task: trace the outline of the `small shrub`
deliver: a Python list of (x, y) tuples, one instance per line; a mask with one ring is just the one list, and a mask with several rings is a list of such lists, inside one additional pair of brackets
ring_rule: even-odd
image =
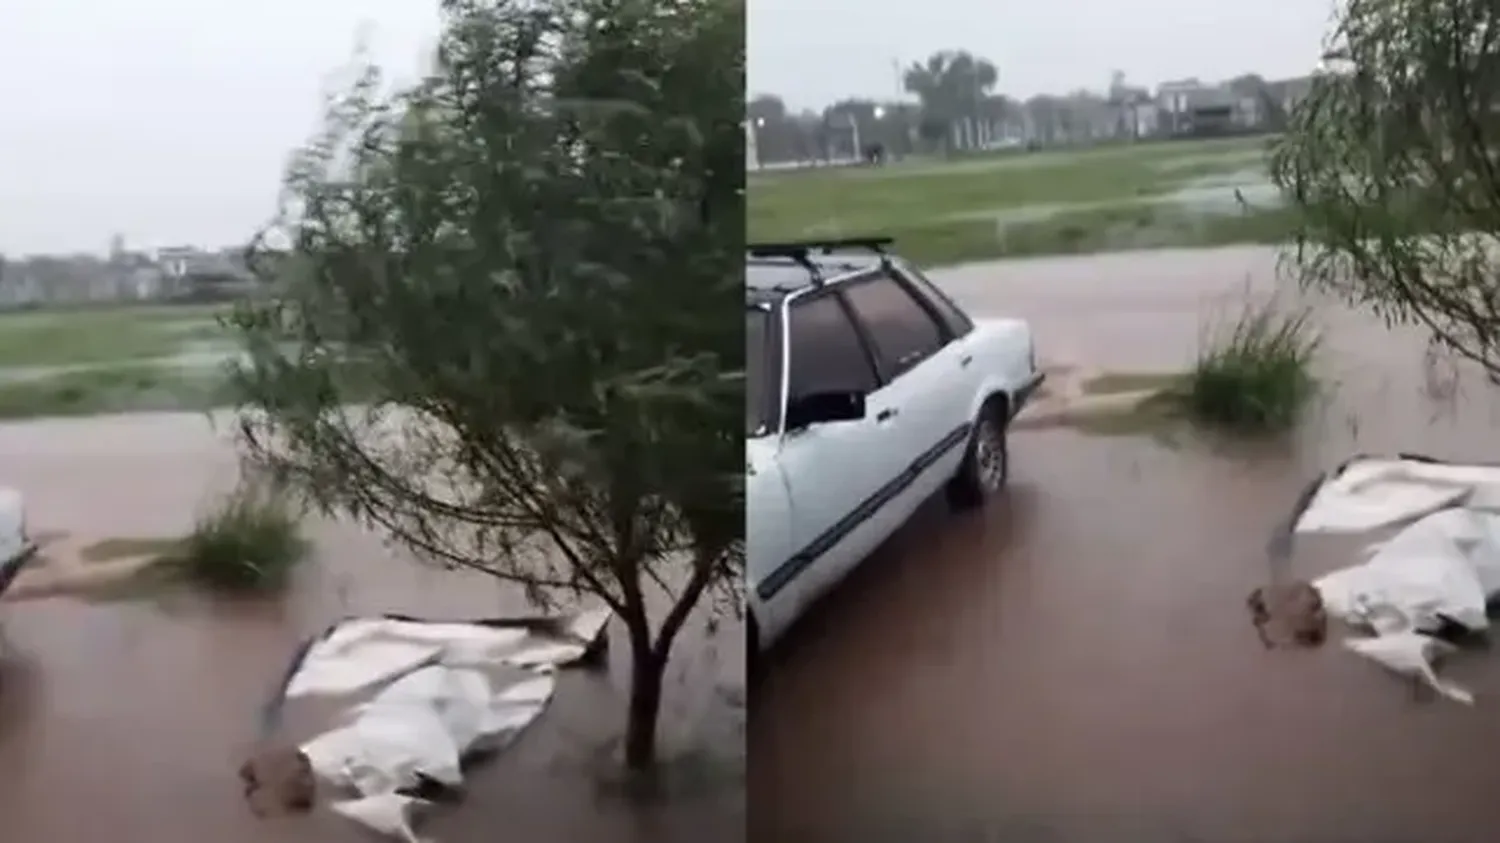
[(1177, 388), (1177, 399), (1185, 416), (1196, 422), (1241, 433), (1275, 433), (1293, 427), (1318, 389), (1311, 367), (1322, 340), (1311, 320), (1311, 312), (1304, 308), (1290, 313), (1279, 309), (1273, 300), (1258, 304), (1248, 304), (1227, 332), (1206, 344), (1193, 368)]
[(220, 591), (245, 592), (273, 590), (285, 585), (296, 565), (307, 555), (307, 543), (301, 532), (301, 510), (295, 499), (269, 482), (248, 482), (199, 518), (192, 532), (184, 538), (175, 556), (182, 573), (188, 580)]

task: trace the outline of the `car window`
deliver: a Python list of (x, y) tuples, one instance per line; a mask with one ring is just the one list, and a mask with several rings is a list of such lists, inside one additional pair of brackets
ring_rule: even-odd
[(867, 329), (876, 348), (882, 368), (888, 379), (898, 377), (930, 357), (946, 343), (944, 332), (932, 314), (919, 303), (907, 289), (887, 274), (869, 280), (850, 283), (844, 290), (844, 294), (858, 317)]
[(775, 367), (779, 357), (770, 346), (770, 312), (764, 309), (751, 307), (747, 312), (746, 335), (746, 389), (747, 435), (751, 437), (766, 435), (776, 424), (779, 395), (779, 377)]
[(905, 278), (926, 301), (943, 323), (951, 337), (963, 337), (973, 329), (973, 322), (966, 313), (919, 271), (910, 266), (902, 266), (902, 273)]
[(789, 314), (790, 368), (788, 386), (789, 400), (819, 392), (838, 391), (870, 392), (877, 388), (878, 380), (869, 355), (849, 315), (837, 296), (825, 293), (793, 301)]

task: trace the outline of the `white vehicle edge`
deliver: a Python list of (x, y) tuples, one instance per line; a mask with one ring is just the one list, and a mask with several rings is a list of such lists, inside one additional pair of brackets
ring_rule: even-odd
[(24, 500), (19, 491), (10, 488), (0, 487), (0, 596), (8, 590), (22, 570), (35, 557), (38, 546), (28, 536)]
[[(786, 294), (774, 307), (773, 318), (779, 319), (779, 410), (775, 429), (747, 439), (747, 602), (751, 656), (770, 647), (812, 603), (843, 580), (860, 562), (905, 522), (927, 498), (949, 486), (950, 500), (961, 471), (970, 469), (988, 436), (998, 443), (998, 485), (953, 502), (973, 506), (1004, 484), (1009, 469), (1004, 430), (1045, 379), (1037, 367), (1031, 327), (1019, 318), (970, 318), (910, 264), (884, 255), (878, 265), (895, 274), (916, 296), (936, 296), (973, 326), (911, 370), (880, 385), (863, 400), (853, 427), (870, 423), (885, 393), (909, 378), (950, 380), (964, 389), (948, 405), (952, 413), (927, 414), (921, 435), (930, 441), (908, 461), (897, 455), (862, 454), (856, 445), (841, 455), (833, 442), (815, 459), (807, 459), (809, 433), (831, 425), (789, 430), (784, 426), (789, 368), (788, 314), (790, 306), (802, 295), (870, 275), (868, 267)], [(867, 459), (879, 462), (883, 455), (893, 460), (872, 494), (830, 501), (826, 492), (840, 489), (839, 478), (846, 473), (859, 474)], [(819, 507), (838, 506), (846, 513), (819, 531), (804, 527), (797, 515), (798, 499), (814, 499)], [(799, 471), (834, 479), (797, 490)]]

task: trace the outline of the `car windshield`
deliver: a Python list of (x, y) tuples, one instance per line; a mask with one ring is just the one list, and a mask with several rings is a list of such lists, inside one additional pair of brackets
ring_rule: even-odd
[(747, 346), (746, 359), (746, 391), (747, 435), (752, 438), (767, 435), (770, 431), (773, 419), (769, 392), (771, 388), (767, 370), (769, 359), (767, 344), (770, 313), (763, 309), (752, 307), (747, 310), (746, 337)]

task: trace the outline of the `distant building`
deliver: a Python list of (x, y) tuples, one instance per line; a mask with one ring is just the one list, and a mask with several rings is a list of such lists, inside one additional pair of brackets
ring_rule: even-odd
[(149, 265), (126, 267), (115, 277), (116, 297), (123, 300), (145, 301), (162, 298), (166, 290), (166, 279), (160, 268), (153, 264)]
[(193, 247), (171, 247), (158, 250), (156, 258), (163, 280), (161, 294), (169, 298), (209, 299), (229, 297), (247, 292), (255, 287), (255, 279), (237, 250), (206, 251)]
[(1266, 121), (1264, 105), (1259, 96), (1238, 94), (1228, 84), (1206, 85), (1195, 78), (1165, 83), (1159, 86), (1155, 100), (1159, 110), (1161, 133), (1169, 135), (1211, 135), (1253, 131), (1264, 128)]
[(1267, 95), (1286, 115), (1290, 115), (1307, 96), (1310, 92), (1314, 81), (1312, 75), (1281, 80), (1267, 83)]
[(178, 280), (187, 278), (190, 269), (195, 263), (200, 253), (198, 249), (191, 247), (169, 247), (156, 250), (156, 261), (162, 271), (168, 279)]
[(1185, 132), (1190, 120), (1191, 105), (1194, 99), (1208, 87), (1195, 77), (1182, 80), (1165, 82), (1158, 86), (1156, 97), (1156, 103), (1160, 111), (1161, 130), (1167, 134), (1177, 134)]
[(1161, 132), (1161, 111), (1156, 102), (1148, 96), (1126, 105), (1131, 136), (1136, 139), (1140, 139), (1153, 137)]

